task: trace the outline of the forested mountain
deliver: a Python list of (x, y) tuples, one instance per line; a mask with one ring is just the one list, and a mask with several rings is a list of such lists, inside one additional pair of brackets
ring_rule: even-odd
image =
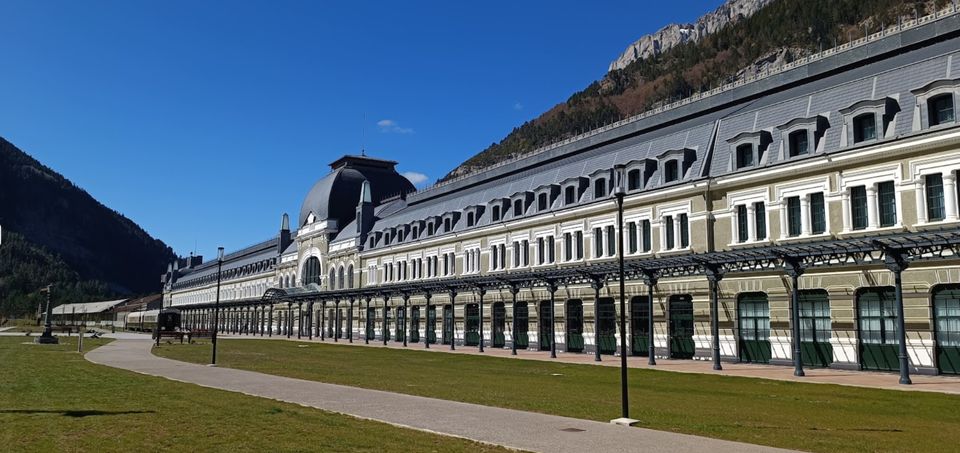
[[(895, 25), (901, 17), (908, 20), (946, 7), (950, 1), (860, 0), (774, 0), (770, 2), (753, 1), (756, 5), (765, 4), (748, 17), (731, 18), (727, 24), (706, 34), (707, 28), (694, 40), (678, 40), (670, 47), (629, 62), (622, 56), (612, 63), (610, 72), (538, 117), (515, 128), (503, 139), (470, 158), (443, 178), (447, 179), (489, 166), (512, 157), (647, 110), (722, 85), (749, 71), (760, 71), (769, 65), (777, 65), (880, 31), (882, 27)], [(715, 14), (725, 8), (743, 11), (743, 0), (728, 0)], [(642, 38), (633, 45), (646, 41)]]
[(121, 214), (103, 205), (59, 174), (40, 163), (0, 137), (0, 224), (3, 228), (0, 249), (0, 314), (9, 316), (35, 311), (40, 289), (48, 284), (54, 283), (53, 298), (58, 301), (86, 301), (121, 295), (140, 294), (159, 291), (159, 277), (174, 258), (172, 250)]

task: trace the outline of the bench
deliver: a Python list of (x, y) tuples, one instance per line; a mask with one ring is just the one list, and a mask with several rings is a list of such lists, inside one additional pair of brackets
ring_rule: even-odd
[(161, 331), (159, 330), (154, 333), (155, 340), (158, 346), (162, 338), (178, 338), (182, 345), (185, 333), (180, 331)]
[(198, 338), (203, 338), (212, 339), (212, 331), (208, 330), (198, 330), (192, 331), (187, 332), (187, 339), (188, 343), (193, 344), (194, 340)]

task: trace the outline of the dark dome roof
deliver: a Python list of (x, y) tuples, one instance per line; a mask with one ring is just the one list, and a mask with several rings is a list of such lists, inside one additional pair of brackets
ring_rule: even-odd
[(370, 158), (362, 156), (345, 156), (331, 164), (333, 171), (318, 181), (308, 193), (301, 207), (298, 226), (303, 227), (311, 211), (320, 220), (330, 219), (338, 221), (338, 228), (342, 228), (354, 219), (361, 192), (361, 187), (364, 180), (369, 180), (374, 204), (387, 197), (399, 194), (412, 192), (415, 188), (407, 179), (394, 170), (396, 162)]

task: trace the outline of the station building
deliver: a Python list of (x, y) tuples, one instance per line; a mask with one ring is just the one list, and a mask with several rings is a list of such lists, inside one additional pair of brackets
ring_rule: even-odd
[[(219, 330), (254, 335), (319, 336), (356, 341), (396, 341), (424, 346), (530, 349), (601, 356), (619, 353), (622, 338), (628, 354), (663, 358), (747, 362), (900, 372), (905, 384), (911, 373), (960, 374), (960, 216), (957, 178), (960, 167), (960, 127), (955, 110), (960, 99), (960, 16), (952, 11), (924, 18), (645, 113), (419, 191), (394, 170), (395, 162), (364, 156), (343, 156), (309, 192), (293, 225), (285, 214), (277, 237), (225, 255), (221, 267)], [(164, 305), (180, 309), (188, 329), (211, 329), (217, 292), (218, 260), (174, 262), (164, 276)]]

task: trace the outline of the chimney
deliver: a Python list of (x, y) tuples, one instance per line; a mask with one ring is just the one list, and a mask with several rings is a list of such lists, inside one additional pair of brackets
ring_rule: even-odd
[(278, 254), (282, 254), (291, 243), (291, 236), (289, 224), (289, 219), (288, 214), (284, 213), (282, 217), (281, 229), (279, 234), (278, 249)]
[(362, 184), (360, 198), (356, 211), (356, 217), (357, 232), (360, 237), (361, 244), (372, 227), (374, 219), (373, 206), (369, 181), (364, 180)]

